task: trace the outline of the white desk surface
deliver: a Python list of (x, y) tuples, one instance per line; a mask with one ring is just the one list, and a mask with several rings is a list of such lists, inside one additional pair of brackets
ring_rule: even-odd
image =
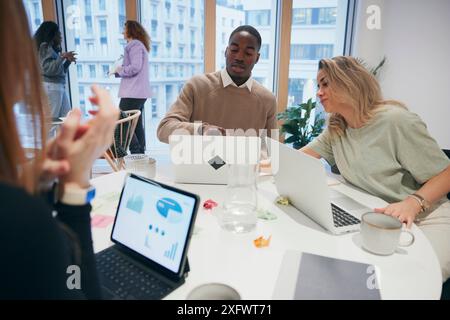
[[(222, 230), (215, 218), (216, 207), (212, 212), (204, 210), (202, 205), (205, 200), (212, 199), (220, 204), (223, 202), (226, 186), (197, 185), (179, 184), (175, 186), (200, 195), (201, 201), (188, 255), (191, 271), (186, 279), (186, 283), (169, 295), (165, 299), (185, 299), (191, 290), (202, 284), (215, 282), (224, 283), (236, 289), (243, 299), (267, 300), (272, 299), (283, 257), (287, 250), (295, 250), (371, 264), (375, 266), (382, 299), (440, 299), (442, 282), (439, 262), (429, 242), (417, 226), (411, 227), (416, 239), (412, 246), (399, 249), (392, 256), (377, 256), (362, 250), (360, 246), (359, 233), (351, 233), (337, 236), (328, 233), (311, 220), (292, 207), (275, 205), (274, 200), (278, 196), (271, 176), (261, 178), (258, 187), (258, 206), (267, 209), (277, 216), (277, 220), (267, 221), (258, 219), (256, 230), (246, 234), (235, 234)], [(97, 189), (97, 197), (93, 204), (92, 217), (98, 214), (111, 216), (115, 215), (117, 203), (125, 175), (123, 171), (92, 179), (92, 183)], [(342, 184), (332, 187), (371, 207), (383, 206), (383, 201)], [(93, 228), (94, 250), (98, 252), (112, 245), (110, 238), (112, 223), (105, 228)], [(162, 161), (157, 161), (157, 174), (155, 179), (167, 184), (174, 185), (169, 165)], [(252, 241), (262, 235), (266, 238), (272, 234), (270, 246), (266, 248), (256, 248)]]

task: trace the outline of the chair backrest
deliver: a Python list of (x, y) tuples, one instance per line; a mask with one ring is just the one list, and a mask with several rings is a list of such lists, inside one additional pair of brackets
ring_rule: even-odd
[(138, 110), (129, 110), (127, 111), (121, 111), (121, 118), (117, 121), (115, 130), (114, 135), (113, 142), (109, 149), (105, 152), (104, 156), (114, 171), (125, 169), (124, 160), (123, 158), (127, 155), (127, 152), (134, 134), (135, 130), (139, 117), (142, 113)]

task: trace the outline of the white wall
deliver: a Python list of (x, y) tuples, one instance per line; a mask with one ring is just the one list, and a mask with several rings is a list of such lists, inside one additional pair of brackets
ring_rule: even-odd
[[(376, 65), (385, 54), (388, 60), (381, 72), (380, 81), (385, 98), (397, 99), (407, 104), (410, 110), (420, 115), (428, 127), (430, 133), (437, 141), (442, 148), (450, 149), (450, 22), (450, 0), (358, 0), (358, 16), (352, 54), (364, 59), (371, 65)], [(367, 7), (373, 4), (378, 5), (381, 10), (381, 30), (368, 30), (366, 23), (369, 16), (366, 12)]]

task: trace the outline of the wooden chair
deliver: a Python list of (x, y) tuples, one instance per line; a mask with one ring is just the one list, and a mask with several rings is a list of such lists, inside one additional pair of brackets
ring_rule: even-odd
[(142, 113), (138, 110), (130, 110), (128, 111), (121, 111), (121, 113), (124, 117), (117, 121), (116, 126), (114, 133), (114, 137), (113, 142), (109, 149), (104, 153), (104, 157), (107, 161), (114, 171), (119, 171), (125, 169), (124, 157), (127, 155), (128, 149), (132, 140), (139, 117)]

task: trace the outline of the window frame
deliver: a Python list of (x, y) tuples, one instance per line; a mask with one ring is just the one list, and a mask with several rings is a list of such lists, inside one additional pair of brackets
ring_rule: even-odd
[[(276, 16), (273, 18), (276, 26), (276, 31), (273, 38), (275, 39), (275, 52), (273, 74), (274, 91), (278, 101), (278, 112), (284, 111), (287, 105), (288, 91), (289, 65), (290, 59), (283, 59), (282, 57), (290, 56), (290, 41), (292, 22), (292, 12), (293, 0), (276, 0), (277, 4)], [(208, 0), (204, 2), (204, 44), (203, 48), (204, 54), (204, 72), (206, 73), (215, 71), (215, 49), (216, 7), (216, 0)], [(348, 0), (348, 3), (343, 47), (345, 55), (351, 55), (352, 52), (356, 14), (356, 0)], [(45, 20), (52, 20), (62, 25), (65, 19), (62, 10), (62, 0), (41, 0), (43, 15)], [(141, 0), (125, 0), (126, 20), (140, 20), (140, 4)], [(191, 19), (191, 5), (188, 2), (185, 13), (185, 19)], [(71, 81), (69, 81), (67, 88), (70, 99), (72, 99), (71, 91), (73, 90)], [(67, 45), (63, 42), (63, 50), (66, 50)], [(161, 0), (160, 3), (164, 3), (168, 0)], [(194, 12), (194, 18), (197, 17), (197, 12)], [(175, 7), (171, 5), (171, 12)], [(91, 0), (91, 8), (94, 2)]]

